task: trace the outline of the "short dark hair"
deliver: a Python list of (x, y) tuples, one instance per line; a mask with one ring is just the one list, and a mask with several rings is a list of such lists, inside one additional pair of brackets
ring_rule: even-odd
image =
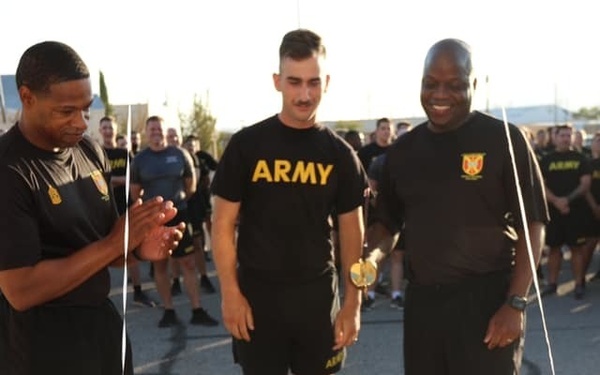
[(112, 116), (105, 116), (101, 118), (99, 122), (100, 123), (107, 121), (114, 123), (116, 123), (116, 119)]
[(47, 93), (51, 85), (68, 81), (90, 78), (90, 76), (88, 68), (79, 55), (70, 47), (64, 43), (53, 41), (46, 41), (34, 45), (28, 48), (22, 55), (17, 68), (16, 75), (16, 81), (17, 87), (26, 86), (33, 92), (40, 93)]
[(378, 129), (381, 124), (384, 123), (391, 123), (390, 119), (386, 117), (385, 117), (378, 119), (376, 123), (376, 129)]
[(186, 136), (184, 142), (182, 143), (186, 143), (192, 141), (199, 141), (200, 139), (196, 135), (192, 134)]
[(122, 134), (118, 134), (116, 137), (116, 139), (117, 141), (122, 139), (126, 139), (126, 136)]
[(164, 119), (162, 117), (155, 115), (148, 117), (146, 121), (146, 125), (147, 125), (151, 122), (157, 122), (164, 123)]
[(564, 124), (556, 125), (555, 128), (557, 133), (561, 130), (568, 129), (572, 131), (574, 130), (574, 128), (572, 124), (566, 123)]
[(279, 52), (280, 63), (286, 58), (290, 58), (296, 60), (302, 60), (310, 57), (315, 53), (326, 58), (326, 48), (322, 43), (322, 39), (318, 34), (306, 29), (296, 29), (285, 34), (280, 45)]

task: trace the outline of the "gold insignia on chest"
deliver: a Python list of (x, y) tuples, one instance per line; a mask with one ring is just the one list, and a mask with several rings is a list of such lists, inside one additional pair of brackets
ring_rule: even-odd
[(55, 205), (59, 205), (62, 201), (61, 197), (57, 189), (49, 185), (48, 186), (48, 195), (52, 204)]
[(90, 176), (94, 182), (94, 183), (98, 190), (103, 196), (107, 196), (108, 194), (108, 186), (105, 179), (104, 178), (103, 174), (98, 170), (93, 170), (95, 171), (91, 172)]
[(466, 153), (462, 155), (462, 170), (465, 174), (461, 177), (466, 180), (476, 180), (482, 178), (481, 173), (483, 170), (485, 153)]

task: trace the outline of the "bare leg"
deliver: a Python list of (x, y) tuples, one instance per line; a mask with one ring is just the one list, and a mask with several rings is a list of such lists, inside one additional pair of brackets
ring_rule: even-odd
[(154, 276), (157, 289), (163, 303), (164, 309), (173, 309), (172, 297), (170, 287), (170, 282), (167, 270), (168, 260), (163, 260), (152, 263), (154, 264)]
[(549, 251), (547, 264), (549, 276), (548, 274), (548, 284), (557, 284), (558, 277), (560, 270), (562, 259), (562, 253), (559, 247), (552, 247)]
[(200, 294), (199, 290), (196, 266), (195, 261), (195, 254), (190, 254), (180, 258), (176, 258), (176, 260), (179, 264), (181, 270), (183, 274), (184, 283), (187, 294), (193, 309), (200, 308)]

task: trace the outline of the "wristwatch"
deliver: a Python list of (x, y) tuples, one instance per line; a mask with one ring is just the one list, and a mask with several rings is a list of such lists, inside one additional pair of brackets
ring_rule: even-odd
[(507, 299), (506, 303), (511, 307), (519, 311), (523, 311), (526, 309), (527, 303), (527, 298), (520, 296), (516, 295), (512, 295)]

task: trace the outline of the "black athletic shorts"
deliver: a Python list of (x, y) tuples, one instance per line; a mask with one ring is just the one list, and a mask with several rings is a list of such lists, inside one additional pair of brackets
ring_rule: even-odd
[(0, 375), (44, 375), (49, 374), (72, 375), (133, 375), (130, 343), (127, 339), (125, 368), (122, 372), (122, 350), (121, 346), (123, 323), (120, 315), (108, 298), (99, 306), (92, 307), (86, 306), (54, 306), (35, 307), (24, 312), (19, 312), (11, 308), (4, 297), (0, 295)]
[(252, 309), (255, 327), (251, 334), (251, 342), (233, 339), (233, 353), (235, 362), (241, 365), (244, 375), (287, 375), (289, 368), (294, 375), (323, 375), (332, 374), (340, 370), (345, 359), (345, 349), (334, 351), (334, 320), (340, 308), (337, 276), (333, 271), (315, 280), (298, 284), (284, 284), (263, 280), (240, 270), (239, 277), (239, 284)]
[(586, 233), (588, 232), (589, 218), (586, 213), (585, 209), (580, 208), (572, 209), (570, 213), (566, 215), (562, 215), (554, 208), (550, 206), (550, 221), (546, 227), (546, 245), (552, 248), (556, 247), (560, 247), (564, 245), (571, 246), (581, 246), (585, 244), (586, 240)]
[(189, 224), (188, 209), (184, 209), (182, 210), (178, 210), (177, 216), (165, 225), (172, 226), (176, 225), (181, 222), (186, 223), (186, 227), (183, 233), (183, 238), (179, 242), (178, 247), (174, 249), (171, 256), (174, 258), (179, 258), (193, 253), (194, 249), (193, 244), (192, 233), (192, 229)]
[(514, 369), (520, 367), (523, 339), (503, 348), (489, 350), (483, 342), (489, 321), (493, 315), (506, 301), (509, 284), (509, 272), (499, 272), (492, 274), (475, 277), (456, 284), (420, 286), (409, 282), (405, 292), (404, 323), (404, 349), (405, 375), (502, 375), (513, 374)]
[(187, 202), (188, 208), (188, 216), (189, 222), (192, 227), (192, 236), (197, 237), (199, 236), (204, 237), (203, 224), (207, 216), (207, 211), (202, 197), (196, 192)]

